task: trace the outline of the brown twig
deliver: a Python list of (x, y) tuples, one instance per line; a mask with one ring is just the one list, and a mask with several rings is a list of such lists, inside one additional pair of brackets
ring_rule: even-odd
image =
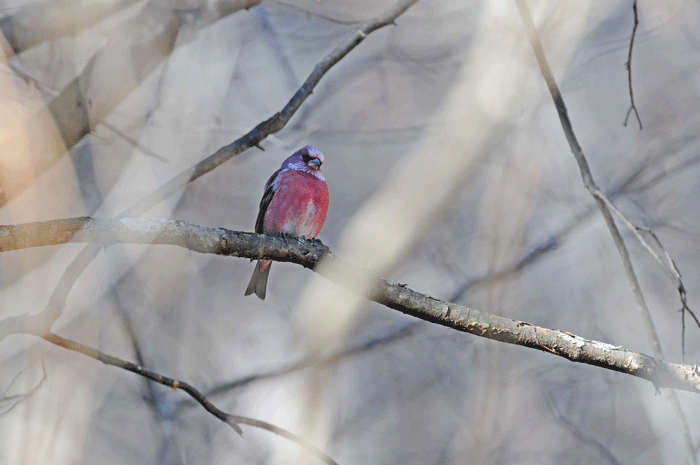
[(299, 436), (292, 433), (284, 429), (263, 421), (241, 416), (234, 416), (235, 420), (240, 424), (242, 424), (267, 430), (282, 437), (284, 437), (296, 443), (319, 458), (323, 461), (331, 465), (339, 465), (332, 458), (315, 447)]
[[(197, 252), (253, 259), (267, 259), (295, 263), (313, 270), (321, 259), (327, 260), (337, 270), (344, 271), (339, 275), (334, 274), (336, 284), (354, 291), (358, 288), (355, 279), (368, 275), (367, 271), (349, 264), (334, 256), (321, 242), (233, 231), (221, 228), (208, 228), (179, 221), (151, 219), (114, 219), (75, 218), (11, 226), (0, 226), (0, 251), (4, 251), (70, 242), (93, 242), (105, 245), (120, 243), (174, 245)], [(418, 293), (405, 286), (376, 277), (372, 300), (420, 319), (486, 338), (548, 352), (575, 362), (587, 364), (632, 375), (651, 381), (656, 388), (666, 387), (700, 393), (700, 367), (675, 364), (598, 341), (587, 340), (569, 333), (485, 313)], [(12, 333), (47, 334), (38, 332), (44, 329), (42, 316), (25, 314), (0, 320), (0, 341)]]

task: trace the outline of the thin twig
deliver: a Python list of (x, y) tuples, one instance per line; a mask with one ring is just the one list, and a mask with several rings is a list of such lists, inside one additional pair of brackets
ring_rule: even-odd
[[(655, 328), (630, 258), (628, 250), (611, 214), (611, 210), (625, 222), (631, 224), (602, 192), (595, 183), (586, 159), (577, 140), (562, 96), (547, 62), (541, 42), (525, 0), (515, 0), (542, 73), (557, 109), (562, 127), (573, 154), (579, 166), (584, 185), (595, 199), (621, 256), (625, 270), (644, 322), (651, 343), (656, 357), (665, 360), (658, 335)], [(693, 463), (697, 463), (696, 455), (693, 448), (689, 427), (687, 420), (678, 400), (676, 393), (672, 391), (671, 396), (674, 409), (681, 423), (688, 457)], [(638, 231), (633, 227), (634, 233), (639, 236)], [(654, 256), (653, 250), (649, 246), (650, 253)], [(644, 245), (647, 241), (640, 241)]]
[(685, 312), (687, 311), (692, 317), (698, 327), (700, 328), (700, 322), (694, 312), (689, 307), (687, 301), (687, 292), (681, 278), (680, 272), (675, 262), (661, 242), (657, 235), (648, 227), (637, 226), (636, 229), (643, 231), (652, 236), (659, 248), (663, 251), (673, 273), (671, 276), (672, 279), (676, 278), (677, 286), (681, 302), (681, 310), (680, 308), (682, 325), (681, 342), (683, 360), (685, 360)]
[[(0, 398), (0, 409), (1, 407), (0, 416), (8, 413), (21, 401), (25, 400), (36, 392), (43, 384), (47, 377), (45, 364), (43, 359), (40, 358), (42, 370), (42, 377), (36, 385), (28, 391), (20, 394), (10, 395), (5, 395), (12, 387), (22, 374), (26, 371), (27, 367), (21, 370), (9, 384), (5, 391)], [(5, 404), (11, 404), (8, 406)]]
[(639, 129), (642, 130), (642, 123), (637, 109), (634, 100), (632, 81), (632, 71), (631, 67), (632, 63), (632, 57), (633, 47), (639, 21), (638, 22), (637, 0), (633, 1), (634, 24), (631, 36), (629, 48), (628, 61), (624, 64), (628, 72), (628, 83), (631, 105), (627, 112), (624, 124), (626, 127), (631, 113), (633, 110), (639, 123)]
[[(179, 221), (155, 219), (112, 219), (75, 218), (10, 226), (0, 226), (0, 251), (5, 251), (71, 242), (94, 242), (106, 245), (119, 243), (175, 245), (197, 252), (253, 259), (268, 259), (299, 264), (313, 270), (321, 259), (327, 260), (329, 268), (342, 271), (338, 273), (324, 273), (323, 276), (354, 292), (364, 288), (364, 278), (371, 272), (352, 265), (331, 254), (330, 250), (319, 241), (232, 231), (221, 228), (208, 228)], [(666, 387), (700, 393), (700, 367), (675, 364), (598, 341), (587, 340), (566, 332), (541, 327), (482, 312), (415, 292), (404, 285), (390, 282), (375, 276), (372, 300), (388, 307), (427, 321), (486, 338), (548, 352), (575, 362), (588, 364), (650, 380), (657, 388)], [(13, 333), (45, 334), (41, 315), (24, 314), (0, 320), (0, 341)], [(363, 276), (362, 285), (356, 280)]]
[(282, 428), (263, 421), (241, 416), (234, 416), (235, 420), (240, 424), (242, 424), (267, 430), (282, 437), (284, 437), (296, 443), (319, 458), (323, 461), (331, 465), (339, 465), (332, 458), (299, 436), (292, 433)]

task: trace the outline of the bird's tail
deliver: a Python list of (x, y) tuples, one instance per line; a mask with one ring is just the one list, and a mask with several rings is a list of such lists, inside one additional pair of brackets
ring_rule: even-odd
[(254, 293), (262, 300), (264, 300), (266, 295), (266, 288), (269, 274), (271, 267), (272, 261), (268, 260), (259, 260), (256, 265), (245, 293), (246, 296), (250, 295)]

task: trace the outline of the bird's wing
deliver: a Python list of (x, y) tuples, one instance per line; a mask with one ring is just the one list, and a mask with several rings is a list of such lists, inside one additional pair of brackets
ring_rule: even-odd
[(266, 184), (263, 196), (260, 203), (258, 215), (255, 226), (255, 232), (261, 234), (263, 233), (264, 221), (265, 215), (270, 204), (277, 190), (276, 181), (278, 176), (283, 169), (279, 169), (270, 177)]

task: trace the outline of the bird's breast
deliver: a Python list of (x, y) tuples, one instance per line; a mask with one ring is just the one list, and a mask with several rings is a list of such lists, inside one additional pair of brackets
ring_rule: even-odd
[(278, 180), (277, 190), (265, 215), (264, 228), (265, 232), (286, 234), (311, 238), (316, 237), (320, 231), (325, 221), (329, 202), (328, 189), (325, 181), (312, 176), (297, 172), (290, 172)]

